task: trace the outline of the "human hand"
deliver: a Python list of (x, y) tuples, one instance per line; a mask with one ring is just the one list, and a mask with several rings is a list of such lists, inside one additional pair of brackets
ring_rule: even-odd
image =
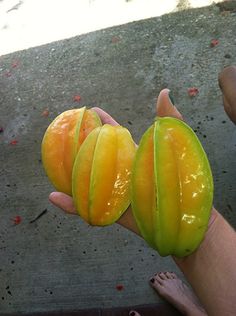
[[(160, 93), (157, 101), (156, 110), (157, 116), (163, 117), (164, 116), (168, 116), (175, 117), (179, 119), (184, 119), (180, 113), (173, 104), (169, 96), (170, 90), (168, 89), (163, 89)], [(60, 208), (67, 213), (76, 215), (77, 213), (72, 198), (64, 193), (60, 192), (52, 192), (49, 196), (49, 200), (56, 206)], [(138, 234), (140, 234), (135, 221), (132, 214), (131, 207), (129, 207), (125, 213), (121, 216), (117, 223)], [(110, 115), (98, 107), (91, 108), (99, 115), (102, 122), (102, 124), (119, 125)]]

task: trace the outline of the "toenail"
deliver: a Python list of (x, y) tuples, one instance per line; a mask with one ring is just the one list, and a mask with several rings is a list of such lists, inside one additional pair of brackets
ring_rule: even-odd
[(152, 277), (150, 280), (151, 283), (154, 283), (155, 281), (154, 277), (153, 279)]

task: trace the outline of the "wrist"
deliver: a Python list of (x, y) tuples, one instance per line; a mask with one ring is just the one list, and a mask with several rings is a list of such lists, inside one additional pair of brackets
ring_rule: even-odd
[(209, 221), (208, 228), (202, 241), (198, 247), (193, 253), (188, 256), (182, 258), (178, 258), (173, 256), (173, 258), (177, 265), (181, 266), (180, 267), (186, 263), (188, 264), (188, 262), (193, 260), (197, 257), (202, 253), (207, 252), (212, 243), (215, 243), (215, 235), (216, 233), (217, 235), (219, 226), (221, 226), (221, 221), (224, 220), (223, 218), (217, 210), (213, 207), (212, 206), (212, 210), (211, 215)]
[(132, 211), (131, 204), (127, 209), (117, 221), (118, 224), (133, 232), (142, 237), (137, 225), (134, 217)]

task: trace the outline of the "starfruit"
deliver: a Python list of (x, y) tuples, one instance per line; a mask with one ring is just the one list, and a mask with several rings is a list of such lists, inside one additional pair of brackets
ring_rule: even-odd
[(79, 215), (87, 222), (92, 225), (103, 226), (111, 224), (117, 220), (127, 208), (130, 203), (131, 170), (136, 148), (129, 131), (125, 128), (120, 126), (113, 126), (106, 124), (101, 127), (94, 129), (85, 140), (79, 151), (74, 164), (72, 179), (72, 184), (73, 200)]
[(50, 180), (56, 189), (69, 195), (72, 195), (72, 171), (75, 158), (80, 147), (84, 140), (92, 130), (101, 125), (100, 119), (96, 112), (95, 112), (84, 107), (79, 109), (74, 109), (66, 111), (57, 116), (47, 129), (44, 135), (42, 143), (42, 161), (46, 172)]
[(158, 117), (155, 122), (145, 133), (142, 138), (135, 158), (132, 177), (132, 210), (141, 234), (151, 247), (157, 250), (161, 256), (173, 255), (179, 257), (183, 257), (192, 253), (199, 245), (203, 238), (207, 228), (212, 206), (213, 194), (213, 183), (211, 169), (205, 152), (199, 140), (191, 128), (186, 124), (180, 120), (169, 117), (162, 118)]

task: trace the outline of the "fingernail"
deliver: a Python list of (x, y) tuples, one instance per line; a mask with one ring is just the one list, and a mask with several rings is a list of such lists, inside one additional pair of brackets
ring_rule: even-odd
[(169, 92), (169, 98), (173, 106), (174, 104), (175, 106), (175, 103), (172, 92), (170, 90)]
[(154, 283), (155, 281), (154, 277), (153, 279), (152, 277), (150, 280), (151, 283)]

